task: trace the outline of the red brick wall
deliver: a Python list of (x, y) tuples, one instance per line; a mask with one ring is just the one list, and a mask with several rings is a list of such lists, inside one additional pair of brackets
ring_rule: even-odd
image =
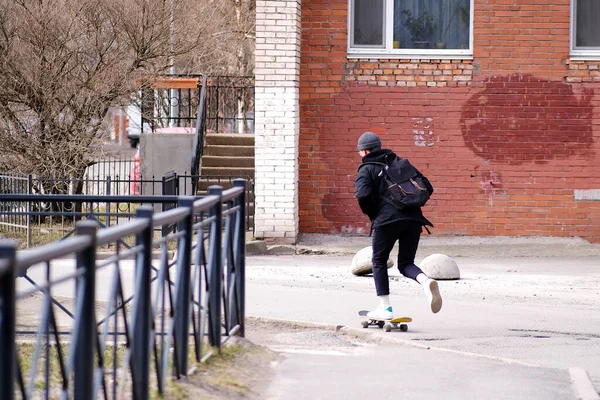
[(436, 190), (423, 212), (435, 223), (434, 233), (438, 235), (512, 235), (579, 236), (600, 242), (600, 201), (574, 201), (573, 189), (600, 189), (600, 97), (596, 94), (600, 88), (599, 62), (569, 61), (569, 0), (547, 0), (547, 6), (538, 1), (475, 0), (473, 60), (414, 60), (402, 59), (360, 60), (347, 58), (347, 0), (328, 1), (308, 0), (302, 2), (302, 36), (300, 96), (300, 231), (327, 233), (368, 233), (368, 219), (361, 214), (354, 197), (353, 181), (361, 158), (356, 151), (356, 140), (366, 129), (379, 133), (386, 147), (411, 160), (432, 182)]

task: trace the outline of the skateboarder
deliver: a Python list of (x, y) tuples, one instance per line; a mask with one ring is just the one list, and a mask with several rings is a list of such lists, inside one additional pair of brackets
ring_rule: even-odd
[[(372, 235), (372, 251), (373, 275), (377, 294), (380, 304), (376, 309), (368, 313), (368, 317), (387, 319), (393, 318), (393, 312), (389, 298), (389, 281), (387, 267), (387, 262), (391, 251), (398, 240), (399, 245), (397, 265), (401, 274), (416, 281), (422, 285), (428, 297), (431, 310), (434, 314), (440, 311), (442, 304), (438, 282), (427, 277), (419, 267), (415, 265), (414, 260), (423, 226), (434, 226), (424, 217), (420, 208), (400, 209), (382, 198), (387, 186), (383, 177), (382, 166), (368, 163), (373, 162), (383, 163), (398, 157), (391, 150), (383, 149), (380, 138), (374, 132), (366, 132), (359, 138), (357, 146), (364, 165), (360, 167), (355, 182), (355, 194), (362, 212), (370, 218)], [(417, 171), (422, 177), (429, 194), (433, 193), (433, 188), (428, 180)]]

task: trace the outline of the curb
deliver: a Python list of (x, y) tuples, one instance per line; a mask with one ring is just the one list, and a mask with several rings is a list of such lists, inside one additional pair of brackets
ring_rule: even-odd
[(268, 246), (265, 241), (258, 240), (246, 242), (246, 255), (250, 255), (254, 256), (259, 255), (268, 255), (272, 256), (285, 255), (355, 255), (356, 251), (347, 249), (317, 249), (309, 247), (297, 245), (272, 245)]
[(358, 338), (367, 339), (371, 343), (381, 343), (402, 344), (421, 349), (452, 353), (465, 356), (483, 358), (504, 363), (539, 368), (550, 368), (540, 365), (528, 363), (513, 359), (501, 357), (444, 348), (420, 344), (409, 340), (396, 338), (392, 336), (380, 335), (374, 333), (375, 331), (362, 328), (356, 328), (344, 325), (338, 325), (291, 320), (284, 320), (262, 317), (250, 317), (246, 316), (246, 319), (255, 321), (259, 323), (274, 324), (286, 326), (293, 328), (301, 328), (330, 330)]
[[(600, 244), (592, 243), (580, 238), (538, 237), (515, 237), (507, 236), (491, 237), (469, 236), (442, 236), (434, 238), (429, 238), (425, 235), (419, 245), (417, 257), (422, 258), (430, 254), (437, 253), (444, 254), (450, 257), (476, 257), (495, 258), (518, 257), (594, 257), (600, 255)], [(262, 242), (259, 252), (251, 255), (336, 255), (353, 256), (361, 249), (370, 245), (371, 241), (368, 237), (337, 234), (305, 234), (309, 236), (295, 244), (268, 244), (262, 239), (253, 240), (253, 242)]]
[(266, 254), (268, 250), (267, 249), (266, 242), (258, 240), (254, 240), (252, 241), (246, 241), (245, 247), (245, 251), (246, 255), (251, 255), (249, 256), (257, 255)]
[(361, 329), (343, 325), (338, 325), (292, 320), (285, 320), (263, 317), (252, 317), (246, 316), (246, 320), (253, 321), (259, 323), (283, 325), (293, 328), (302, 328), (328, 330), (337, 332), (357, 338), (366, 339), (371, 343), (384, 343), (401, 344), (426, 350), (429, 350), (452, 353), (469, 357), (476, 357), (516, 365), (537, 368), (560, 369), (568, 372), (577, 398), (581, 400), (600, 400), (600, 397), (596, 391), (586, 370), (582, 368), (572, 367), (567, 369), (547, 367), (539, 365), (528, 363), (513, 359), (444, 348), (424, 345), (403, 339), (376, 334), (365, 329)]
[(586, 370), (581, 368), (573, 367), (568, 370), (570, 374), (576, 393), (579, 399), (584, 400), (596, 400), (600, 399), (600, 397), (596, 391)]
[(338, 331), (345, 326), (343, 325), (334, 325), (330, 324), (309, 322), (293, 320), (286, 320), (263, 317), (259, 317), (245, 316), (246, 321), (250, 321), (258, 323), (271, 324), (276, 324), (279, 326), (286, 326), (292, 328), (303, 328), (314, 329), (329, 330)]

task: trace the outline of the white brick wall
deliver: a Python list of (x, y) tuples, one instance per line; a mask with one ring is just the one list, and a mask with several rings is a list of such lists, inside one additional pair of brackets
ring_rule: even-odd
[(298, 233), (298, 172), (299, 110), (300, 22), (301, 0), (256, 0), (255, 104), (255, 237), (282, 243), (295, 243)]

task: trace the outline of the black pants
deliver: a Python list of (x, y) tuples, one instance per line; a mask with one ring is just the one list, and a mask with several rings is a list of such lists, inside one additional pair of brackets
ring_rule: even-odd
[(373, 267), (373, 273), (377, 295), (389, 295), (389, 280), (387, 266), (387, 260), (397, 240), (399, 244), (397, 265), (401, 274), (409, 278), (416, 280), (416, 276), (423, 271), (418, 266), (414, 264), (414, 260), (420, 238), (422, 226), (419, 222), (413, 221), (401, 221), (384, 225), (375, 229), (372, 238), (372, 245), (373, 253), (372, 257)]

